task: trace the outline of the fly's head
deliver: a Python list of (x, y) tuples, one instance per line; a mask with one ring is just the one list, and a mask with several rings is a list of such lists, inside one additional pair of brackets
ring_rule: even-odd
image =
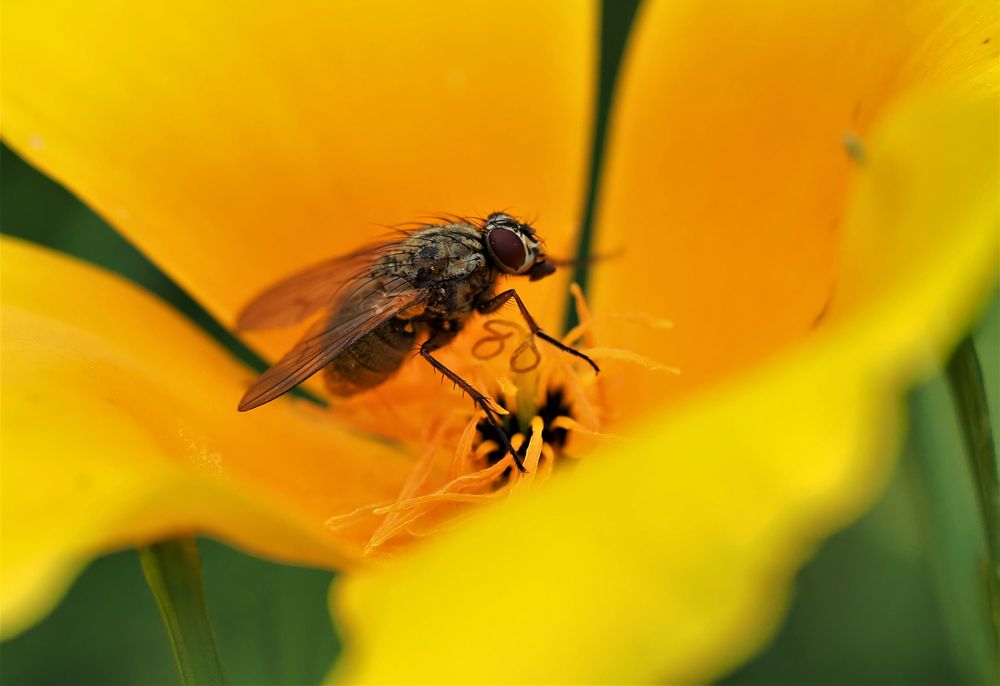
[(494, 213), (488, 216), (483, 227), (484, 242), (489, 256), (495, 267), (508, 274), (529, 276), (532, 282), (554, 273), (556, 267), (546, 260), (540, 241), (533, 227), (504, 213)]

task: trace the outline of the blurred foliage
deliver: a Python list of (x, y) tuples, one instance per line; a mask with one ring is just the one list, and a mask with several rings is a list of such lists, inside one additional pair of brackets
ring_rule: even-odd
[[(973, 483), (948, 382), (940, 370), (911, 393), (907, 401), (909, 428), (900, 468), (879, 504), (860, 522), (830, 539), (800, 574), (793, 604), (782, 630), (767, 649), (723, 682), (729, 684), (995, 684), (998, 676), (984, 585), (985, 541)], [(983, 370), (994, 435), (1000, 434), (1000, 291), (989, 304), (973, 336)]]
[[(20, 636), (3, 644), (0, 654), (0, 683), (33, 685), (77, 684), (81, 686), (115, 684), (155, 685), (180, 683), (166, 633), (134, 550), (112, 554), (95, 561), (76, 582), (67, 597), (47, 620)], [(318, 684), (340, 650), (326, 610), (326, 597), (332, 573), (275, 564), (245, 555), (218, 543), (202, 540), (200, 546), (210, 615), (227, 681), (234, 684)]]
[[(578, 264), (574, 267), (571, 280), (586, 291), (589, 279), (588, 259), (594, 240), (594, 224), (609, 127), (618, 75), (626, 50), (632, 26), (640, 5), (639, 0), (616, 0), (602, 3), (602, 9), (597, 91), (594, 116), (595, 122), (591, 144), (590, 167), (576, 253)], [(563, 329), (567, 332), (580, 322), (575, 302), (570, 298)]]
[[(768, 646), (752, 660), (720, 681), (726, 684), (995, 684), (981, 579), (983, 537), (948, 386), (936, 374), (909, 397), (910, 428), (900, 469), (878, 505), (858, 523), (828, 540), (799, 575), (786, 621)], [(82, 574), (58, 608), (39, 625), (0, 646), (0, 681), (4, 684), (177, 684), (178, 679), (163, 626), (133, 550), (99, 558)], [(327, 614), (326, 596), (332, 573), (274, 564), (240, 553), (217, 542), (201, 541), (207, 601), (226, 675), (230, 683), (318, 684), (340, 649)], [(259, 369), (261, 361), (132, 246), (59, 185), (41, 175), (5, 147), (0, 151), (2, 231), (67, 252), (119, 273), (168, 301), (244, 361)], [(601, 78), (604, 121), (621, 49), (638, 0), (607, 3)], [(1000, 300), (994, 298), (975, 336), (987, 381), (995, 433), (1000, 402)], [(595, 159), (599, 159), (601, 134), (597, 133)]]

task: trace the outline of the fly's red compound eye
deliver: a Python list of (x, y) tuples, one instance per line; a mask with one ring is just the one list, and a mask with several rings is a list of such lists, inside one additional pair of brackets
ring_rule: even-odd
[(500, 263), (501, 267), (512, 272), (518, 272), (524, 268), (527, 256), (526, 250), (522, 239), (513, 231), (503, 228), (496, 228), (488, 233), (488, 242), (490, 251), (493, 257)]

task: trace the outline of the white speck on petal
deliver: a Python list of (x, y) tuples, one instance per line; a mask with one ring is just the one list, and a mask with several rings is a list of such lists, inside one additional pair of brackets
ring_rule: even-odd
[(188, 456), (198, 467), (207, 471), (216, 477), (221, 478), (227, 477), (223, 463), (223, 459), (221, 453), (211, 450), (202, 442), (187, 435), (181, 426), (178, 430), (180, 439), (184, 443)]
[(40, 134), (30, 134), (27, 138), (27, 142), (30, 147), (35, 150), (42, 150), (45, 146), (45, 142), (43, 138)]

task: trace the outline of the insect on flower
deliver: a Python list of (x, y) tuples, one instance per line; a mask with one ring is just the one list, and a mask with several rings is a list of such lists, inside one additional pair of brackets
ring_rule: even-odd
[(561, 350), (585, 360), (597, 373), (600, 368), (587, 356), (541, 330), (514, 288), (496, 294), (496, 284), (501, 275), (521, 275), (534, 281), (555, 273), (555, 262), (546, 258), (534, 228), (505, 213), (493, 213), (484, 220), (463, 218), (402, 232), (397, 239), (374, 244), (342, 257), (331, 259), (283, 280), (258, 295), (239, 315), (237, 326), (243, 331), (292, 325), (321, 310), (328, 310), (294, 347), (253, 383), (239, 403), (239, 411), (251, 410), (283, 395), (325, 367), (326, 386), (336, 396), (350, 396), (375, 387), (394, 375), (420, 340), (418, 353), (436, 370), (469, 395), (481, 408), (520, 470), (524, 471), (523, 460), (513, 448), (487, 397), (433, 356), (433, 352), (452, 341), (473, 313), (493, 313), (513, 298), (531, 333)]

